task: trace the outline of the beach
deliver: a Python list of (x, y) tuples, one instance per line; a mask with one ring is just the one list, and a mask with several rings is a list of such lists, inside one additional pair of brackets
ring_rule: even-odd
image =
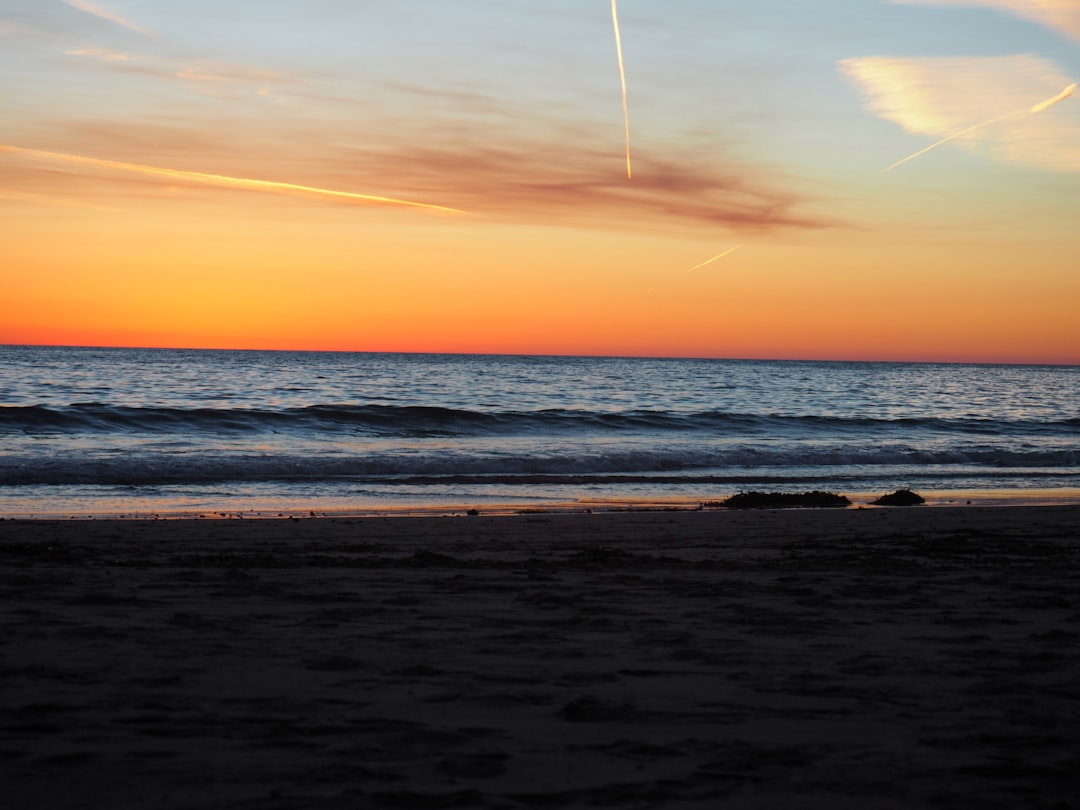
[(634, 511), (307, 519), (0, 521), (0, 607), (4, 628), (0, 685), (0, 783), (9, 806), (44, 808), (256, 808), (607, 807), (962, 808), (1069, 807), (1080, 789), (1080, 506)]

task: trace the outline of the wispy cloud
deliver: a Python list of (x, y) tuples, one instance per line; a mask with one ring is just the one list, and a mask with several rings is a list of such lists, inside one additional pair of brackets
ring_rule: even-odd
[(0, 35), (5, 35), (28, 32), (30, 30), (28, 26), (16, 20), (0, 19)]
[(300, 80), (281, 72), (216, 61), (202, 61), (197, 64), (187, 66), (175, 72), (176, 77), (195, 81), (221, 83), (251, 83), (260, 85), (296, 83)]
[(63, 0), (66, 4), (85, 13), (107, 20), (130, 30), (144, 35), (148, 34), (145, 28), (118, 14), (84, 0)]
[(1062, 171), (1080, 171), (1080, 109), (1068, 99), (1039, 115), (1014, 115), (1014, 111), (1025, 111), (1058, 94), (1073, 81), (1053, 64), (1030, 55), (1000, 57), (902, 58), (876, 57), (844, 60), (839, 67), (861, 87), (871, 112), (902, 127), (906, 131), (938, 141), (944, 138), (975, 152), (984, 152), (998, 159)]
[(813, 201), (809, 195), (788, 189), (765, 168), (723, 163), (667, 148), (662, 155), (638, 149), (633, 185), (614, 168), (611, 152), (602, 146), (571, 148), (554, 141), (504, 138), (496, 146), (480, 138), (454, 132), (436, 145), (419, 145), (407, 139), (389, 146), (341, 151), (327, 168), (328, 173), (359, 178), (356, 182), (393, 181), (416, 192), (421, 190), (469, 211), (494, 218), (547, 224), (627, 227), (628, 223), (664, 230), (705, 224), (730, 230), (757, 232), (788, 228), (823, 228), (839, 224), (830, 218), (806, 210)]
[(138, 55), (124, 52), (115, 51), (107, 48), (92, 47), (68, 50), (64, 52), (68, 55), (86, 57), (93, 57), (105, 62), (123, 62), (135, 60), (140, 58)]
[(99, 67), (126, 73), (171, 80), (179, 79), (200, 92), (216, 95), (252, 92), (265, 97), (288, 87), (300, 88), (306, 82), (303, 78), (278, 71), (214, 60), (191, 60), (119, 51), (103, 47), (81, 47), (64, 51), (67, 55), (94, 59), (101, 63)]
[(949, 7), (985, 7), (999, 9), (1023, 18), (1032, 20), (1061, 32), (1076, 40), (1080, 40), (1080, 3), (1075, 0), (890, 0), (895, 4)]
[(225, 77), (203, 71), (197, 68), (186, 68), (174, 74), (180, 78), (200, 81), (223, 82), (228, 80)]
[[(425, 135), (429, 128), (401, 129), (396, 118), (383, 130), (372, 121), (335, 126), (332, 137), (319, 121), (306, 125), (289, 115), (276, 122), (268, 117), (257, 136), (233, 134), (228, 126), (207, 120), (152, 126), (138, 122), (55, 121), (47, 143), (48, 157), (23, 154), (23, 163), (50, 161), (56, 166), (77, 164), (59, 154), (132, 156), (140, 165), (120, 168), (129, 176), (269, 191), (270, 186), (238, 186), (197, 172), (188, 177), (161, 166), (191, 168), (193, 155), (200, 155), (200, 166), (227, 167), (222, 174), (242, 178), (278, 177), (315, 189), (371, 189), (396, 199), (429, 201), (475, 215), (470, 220), (608, 229), (645, 228), (660, 232), (693, 231), (704, 225), (726, 232), (756, 233), (836, 227), (844, 223), (823, 211), (821, 198), (808, 182), (780, 175), (767, 167), (724, 159), (722, 151), (685, 148), (641, 149), (637, 152), (634, 183), (626, 183), (623, 164), (602, 136), (587, 129), (546, 132), (500, 130), (498, 139), (482, 124), (466, 126), (443, 122), (438, 140)], [(83, 166), (117, 171), (115, 163), (99, 164), (80, 159)], [(65, 194), (65, 184), (54, 190)]]
[(8, 200), (16, 202), (66, 208), (99, 211), (115, 211), (116, 209), (61, 197), (57, 197), (45, 194), (8, 189), (0, 189), (0, 200)]

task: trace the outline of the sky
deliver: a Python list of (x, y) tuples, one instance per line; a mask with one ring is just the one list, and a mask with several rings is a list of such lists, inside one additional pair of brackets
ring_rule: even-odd
[(1080, 92), (1080, 0), (620, 0), (474, 0), (0, 0), (0, 343), (807, 359), (1080, 363)]

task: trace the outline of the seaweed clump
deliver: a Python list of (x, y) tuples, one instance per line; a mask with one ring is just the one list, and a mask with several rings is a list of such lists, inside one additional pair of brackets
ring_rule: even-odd
[(873, 505), (884, 506), (908, 506), (917, 505), (925, 503), (925, 499), (913, 491), (906, 489), (901, 489), (889, 494), (883, 495), (872, 502)]
[(847, 497), (839, 494), (820, 491), (797, 493), (768, 493), (752, 491), (734, 495), (720, 502), (719, 506), (732, 509), (814, 508), (841, 508), (849, 506), (851, 502)]

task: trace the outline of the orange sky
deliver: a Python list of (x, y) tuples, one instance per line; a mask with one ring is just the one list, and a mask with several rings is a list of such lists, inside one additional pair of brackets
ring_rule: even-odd
[[(634, 179), (626, 179), (623, 118), (609, 4), (558, 3), (529, 12), (462, 2), (454, 11), (416, 0), (424, 27), (402, 9), (344, 11), (330, 3), (313, 15), (253, 20), (242, 2), (204, 22), (148, 2), (43, 5), (19, 0), (0, 24), (0, 90), (11, 113), (0, 123), (1, 343), (734, 357), (1051, 362), (1080, 363), (1080, 101), (1073, 96), (1035, 114), (1025, 111), (1060, 92), (1079, 71), (1080, 14), (1005, 1), (962, 3), (963, 17), (948, 16), (931, 0), (896, 3), (851, 20), (850, 3), (825, 1), (786, 48), (753, 49), (750, 42), (782, 44), (790, 29), (762, 12), (738, 16), (703, 3), (668, 14), (659, 2), (626, 3), (619, 8), (629, 101)], [(950, 142), (886, 174), (885, 167), (960, 129), (1015, 110), (1021, 113)], [(957, 53), (943, 53), (922, 34), (935, 23), (956, 25)], [(695, 271), (689, 268), (737, 245), (739, 249)]]

